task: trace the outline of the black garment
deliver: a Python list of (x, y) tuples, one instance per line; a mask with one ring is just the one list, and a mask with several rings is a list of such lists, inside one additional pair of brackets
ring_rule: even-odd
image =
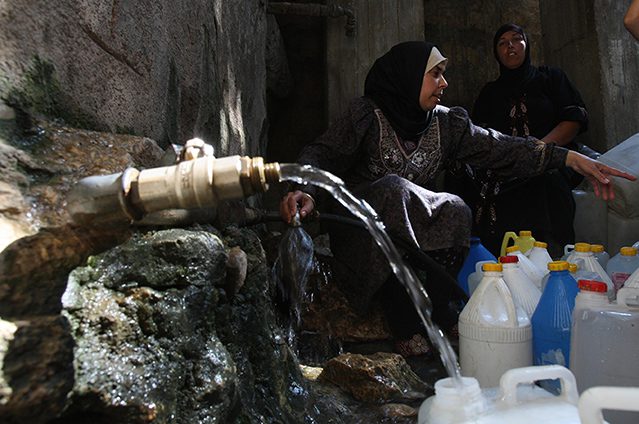
[[(548, 243), (551, 256), (556, 257), (561, 256), (563, 245), (574, 242), (573, 222), (575, 206), (571, 190), (581, 179), (570, 170), (566, 169), (549, 171), (537, 177), (518, 179), (497, 178), (489, 172), (462, 165), (455, 175), (447, 175), (447, 190), (460, 195), (473, 211), (473, 233), (481, 238), (482, 242), (493, 254), (498, 255), (504, 233), (508, 231), (531, 230), (536, 239)], [(485, 85), (475, 103), (472, 117), (475, 124), (509, 134), (522, 137), (530, 136), (540, 139), (545, 136), (562, 121), (574, 121), (579, 123), (583, 132), (587, 128), (588, 118), (583, 100), (562, 70), (545, 66), (535, 67), (530, 64), (530, 51), (527, 43), (525, 61), (518, 69), (510, 70), (500, 64), (500, 77), (496, 80)], [(522, 29), (509, 23), (496, 32), (494, 43), (497, 58), (496, 46), (500, 36), (510, 30), (521, 33), (526, 39)]]

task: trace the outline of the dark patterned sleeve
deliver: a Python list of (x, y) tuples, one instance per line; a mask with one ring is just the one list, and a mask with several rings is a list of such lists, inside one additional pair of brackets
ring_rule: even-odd
[(491, 169), (495, 175), (502, 177), (527, 177), (541, 174), (544, 170), (564, 167), (568, 150), (553, 145), (547, 144), (533, 138), (523, 138), (508, 136), (491, 129), (487, 130), (473, 124), (464, 108), (454, 107), (439, 115), (443, 127), (441, 131), (442, 145), (453, 144), (448, 152), (454, 160), (484, 169)]
[[(310, 165), (329, 172), (341, 178), (353, 167), (362, 154), (361, 147), (363, 139), (368, 136), (370, 132), (374, 130), (375, 120), (374, 109), (370, 102), (362, 97), (351, 102), (347, 113), (333, 122), (327, 130), (318, 138), (304, 147), (298, 158), (298, 163)], [(304, 186), (303, 190), (313, 196), (317, 191), (315, 187)]]

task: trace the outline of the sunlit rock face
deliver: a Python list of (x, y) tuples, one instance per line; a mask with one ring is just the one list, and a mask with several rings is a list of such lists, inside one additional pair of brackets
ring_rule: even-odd
[(118, 173), (129, 167), (143, 168), (157, 166), (165, 152), (150, 138), (77, 129), (50, 121), (33, 119), (26, 128), (19, 128), (14, 121), (0, 121), (0, 200), (0, 251), (18, 238), (33, 234), (43, 227), (59, 227), (70, 221), (66, 204), (67, 193), (80, 179), (88, 176)]
[(169, 0), (115, 1), (64, 1), (55, 2), (3, 2), (0, 8), (0, 45), (0, 71), (7, 83), (0, 86), (0, 94), (4, 95), (12, 87), (18, 86), (36, 56), (52, 64), (61, 96), (57, 101), (67, 117), (79, 118), (89, 128), (143, 135), (158, 141), (162, 147), (198, 136), (214, 145), (218, 157), (240, 153), (253, 155), (264, 150), (266, 141), (266, 74), (265, 61), (267, 18), (264, 1), (193, 0), (186, 5)]

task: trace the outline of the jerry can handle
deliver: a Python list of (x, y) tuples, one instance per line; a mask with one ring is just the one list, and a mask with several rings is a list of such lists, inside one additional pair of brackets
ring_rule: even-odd
[(639, 308), (639, 288), (635, 287), (621, 287), (617, 293), (617, 304), (625, 306), (631, 308)]
[(560, 379), (561, 385), (561, 393), (557, 397), (571, 404), (576, 405), (579, 398), (575, 377), (569, 369), (559, 365), (547, 365), (543, 366), (536, 366), (517, 368), (509, 370), (501, 376), (500, 381), (501, 401), (508, 406), (514, 406), (518, 403), (517, 398), (517, 386), (520, 384), (533, 383), (536, 381), (548, 379)]
[(583, 392), (578, 402), (578, 410), (580, 419), (582, 424), (603, 424), (604, 421), (602, 413), (602, 409), (612, 410), (633, 411), (639, 411), (639, 404), (637, 401), (639, 398), (639, 388), (635, 387), (620, 387), (599, 386), (592, 387)]
[(505, 252), (509, 242), (511, 239), (514, 240), (518, 237), (516, 233), (511, 231), (509, 231), (504, 234), (504, 237), (502, 243), (500, 252), (500, 256), (505, 256), (506, 254)]
[(564, 255), (567, 255), (574, 250), (574, 244), (566, 244), (564, 247)]

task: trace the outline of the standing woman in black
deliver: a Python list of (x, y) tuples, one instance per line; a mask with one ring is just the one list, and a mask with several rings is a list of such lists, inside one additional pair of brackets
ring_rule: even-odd
[[(528, 38), (522, 28), (514, 24), (506, 24), (498, 29), (493, 40), (493, 52), (499, 64), (500, 74), (498, 79), (485, 85), (475, 103), (472, 116), (473, 122), (477, 125), (520, 137), (533, 137), (549, 144), (575, 149), (574, 138), (588, 128), (588, 114), (580, 95), (561, 69), (545, 66), (536, 67), (531, 64)], [(507, 179), (495, 177), (494, 173), (465, 165), (460, 179), (464, 182), (455, 189), (473, 210), (473, 232), (481, 238), (483, 244), (494, 254), (498, 254), (505, 231), (532, 230), (534, 238), (548, 243), (551, 256), (556, 257), (561, 256), (564, 244), (574, 243), (573, 224), (575, 205), (571, 190), (581, 179), (570, 169), (550, 170), (536, 177)]]

